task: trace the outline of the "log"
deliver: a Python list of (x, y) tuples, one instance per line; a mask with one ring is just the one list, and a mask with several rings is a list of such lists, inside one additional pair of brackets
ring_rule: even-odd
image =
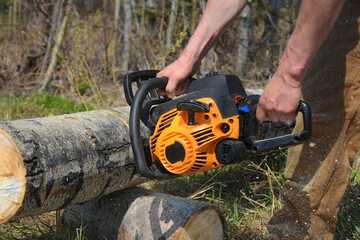
[[(129, 113), (129, 106), (115, 109), (103, 109), (87, 112), (51, 117), (24, 120), (0, 121), (0, 224), (9, 220), (43, 213), (65, 208), (66, 206), (81, 203), (146, 181), (135, 172), (135, 165), (130, 146), (127, 121)], [(147, 129), (143, 127), (142, 132), (145, 138)]]
[(111, 194), (106, 196), (102, 196), (80, 205), (75, 205), (65, 208), (60, 221), (66, 226), (75, 228), (86, 227), (86, 234), (92, 239), (124, 240), (141, 239), (191, 239), (218, 240), (224, 238), (224, 221), (216, 206), (208, 203), (158, 193), (136, 187)]
[(26, 184), (26, 170), (23, 164), (23, 159), (15, 143), (7, 133), (0, 129), (0, 196), (0, 212), (2, 213), (0, 216), (0, 223), (4, 222), (12, 216), (14, 212), (18, 210), (21, 205), (24, 196)]

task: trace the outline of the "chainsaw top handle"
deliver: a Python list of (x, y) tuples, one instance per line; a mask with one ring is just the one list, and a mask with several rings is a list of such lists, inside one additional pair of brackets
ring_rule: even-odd
[(149, 167), (147, 163), (143, 147), (140, 131), (140, 121), (142, 110), (143, 103), (149, 92), (157, 88), (162, 89), (166, 87), (169, 78), (154, 78), (139, 86), (134, 98), (132, 100), (129, 123), (130, 133), (131, 146), (133, 151), (136, 165), (138, 169), (142, 176), (154, 179), (169, 179), (170, 177), (175, 175), (168, 173), (164, 174), (159, 172), (152, 171)]

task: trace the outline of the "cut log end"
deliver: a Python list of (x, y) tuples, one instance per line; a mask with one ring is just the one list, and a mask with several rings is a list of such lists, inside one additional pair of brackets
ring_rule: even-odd
[(23, 162), (23, 158), (15, 143), (7, 133), (0, 128), (0, 224), (4, 223), (14, 215), (22, 204), (24, 198), (26, 187), (26, 169)]
[(188, 240), (193, 239), (201, 240), (202, 239), (206, 240), (213, 239), (223, 239), (224, 235), (223, 228), (223, 223), (219, 215), (218, 211), (211, 207), (209, 207), (191, 217), (187, 222), (181, 232), (179, 239), (183, 240), (188, 239)]

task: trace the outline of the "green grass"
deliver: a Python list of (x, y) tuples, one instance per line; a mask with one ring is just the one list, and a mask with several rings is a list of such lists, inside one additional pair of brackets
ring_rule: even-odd
[(45, 94), (38, 94), (21, 97), (11, 97), (5, 96), (0, 98), (0, 119), (3, 120), (24, 119), (27, 118), (44, 117), (79, 112), (87, 111), (84, 105), (78, 103), (61, 96), (52, 95), (52, 94), (47, 93)]
[(27, 220), (21, 222), (7, 223), (0, 225), (0, 240), (18, 240), (22, 239), (41, 240), (87, 240), (86, 233), (86, 226), (81, 226), (80, 228), (72, 229), (56, 229), (56, 226), (51, 225), (49, 222), (52, 222), (52, 220), (46, 220), (47, 222), (42, 222), (37, 219), (32, 218), (28, 218)]

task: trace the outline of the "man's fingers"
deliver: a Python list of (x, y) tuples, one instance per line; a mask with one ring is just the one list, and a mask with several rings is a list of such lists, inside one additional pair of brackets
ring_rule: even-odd
[(166, 91), (163, 89), (157, 89), (158, 94), (161, 96), (165, 96), (166, 95)]
[(266, 111), (259, 105), (257, 107), (256, 113), (256, 117), (258, 121), (264, 121), (268, 120)]
[(186, 93), (187, 90), (189, 86), (189, 81), (187, 80), (180, 82), (179, 81), (176, 85), (176, 81), (169, 80), (167, 85), (165, 89), (157, 89), (158, 94), (162, 96), (166, 95), (170, 98), (172, 98), (175, 96), (177, 96)]
[(268, 111), (269, 120), (271, 120), (273, 122), (277, 122), (281, 119), (280, 118), (276, 112), (274, 111), (270, 111), (269, 113)]
[(168, 83), (166, 87), (166, 95), (170, 98), (174, 98), (175, 96), (177, 84), (177, 82), (170, 79), (169, 79)]
[(176, 96), (178, 96), (182, 94), (186, 93), (187, 90), (189, 86), (189, 80), (186, 80), (180, 83), (179, 84), (177, 87), (176, 92)]
[(259, 122), (260, 121), (265, 121), (269, 120), (273, 122), (277, 122), (280, 121), (285, 122), (289, 120), (293, 120), (296, 118), (296, 114), (295, 112), (289, 113), (283, 113), (279, 111), (262, 108), (259, 104), (256, 111), (256, 116)]

